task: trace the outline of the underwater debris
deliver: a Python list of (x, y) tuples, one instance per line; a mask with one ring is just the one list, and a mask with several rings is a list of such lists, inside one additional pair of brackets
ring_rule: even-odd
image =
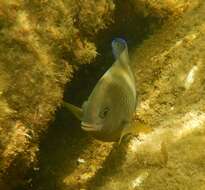
[(139, 176), (132, 181), (131, 186), (131, 187), (135, 189), (140, 186), (144, 184), (143, 183), (149, 175), (149, 172), (148, 171), (144, 171), (142, 172), (141, 172)]
[(198, 69), (198, 67), (197, 66), (193, 66), (191, 70), (189, 72), (185, 81), (185, 85), (184, 83), (186, 89), (189, 89), (194, 81), (195, 80), (195, 76)]
[(161, 150), (160, 150), (162, 154), (162, 165), (166, 166), (168, 161), (168, 157), (169, 157), (166, 143), (164, 142), (166, 141), (162, 141), (161, 144)]
[(78, 160), (78, 163), (82, 164), (86, 162), (84, 159), (80, 158), (78, 158), (77, 162)]

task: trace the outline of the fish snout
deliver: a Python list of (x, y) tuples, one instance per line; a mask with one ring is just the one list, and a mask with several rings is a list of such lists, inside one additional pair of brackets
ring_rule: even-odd
[(82, 120), (81, 124), (81, 128), (86, 131), (91, 131), (96, 132), (94, 131), (99, 131), (101, 127), (100, 126), (100, 125), (95, 124), (91, 124), (87, 122), (83, 122)]

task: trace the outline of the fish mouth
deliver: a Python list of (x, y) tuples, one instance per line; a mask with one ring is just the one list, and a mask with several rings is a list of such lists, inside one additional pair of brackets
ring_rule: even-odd
[(99, 131), (100, 126), (96, 124), (92, 124), (85, 122), (81, 122), (81, 128), (86, 131), (95, 131), (93, 132), (98, 131)]

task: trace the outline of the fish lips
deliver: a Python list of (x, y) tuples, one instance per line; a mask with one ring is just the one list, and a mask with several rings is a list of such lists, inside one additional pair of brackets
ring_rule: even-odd
[(99, 124), (91, 124), (87, 122), (81, 122), (81, 128), (85, 131), (91, 132), (95, 132), (100, 131), (101, 127), (101, 125)]

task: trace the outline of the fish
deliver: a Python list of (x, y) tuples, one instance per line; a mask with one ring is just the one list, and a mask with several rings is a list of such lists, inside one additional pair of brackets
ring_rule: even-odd
[[(132, 69), (128, 51), (128, 47), (126, 41), (121, 38), (116, 38), (111, 42), (113, 57), (114, 55), (115, 60), (111, 67), (108, 69), (98, 81), (88, 98), (83, 104), (81, 108), (80, 108), (69, 103), (63, 102), (64, 106), (72, 112), (81, 122), (81, 126), (82, 130), (87, 131), (96, 138), (102, 141), (116, 141), (120, 139), (120, 143), (122, 138), (122, 137), (129, 133), (137, 130), (133, 130), (133, 115), (135, 112), (138, 100), (138, 96), (136, 92), (136, 86), (134, 74)], [(139, 133), (139, 130), (136, 131)]]

